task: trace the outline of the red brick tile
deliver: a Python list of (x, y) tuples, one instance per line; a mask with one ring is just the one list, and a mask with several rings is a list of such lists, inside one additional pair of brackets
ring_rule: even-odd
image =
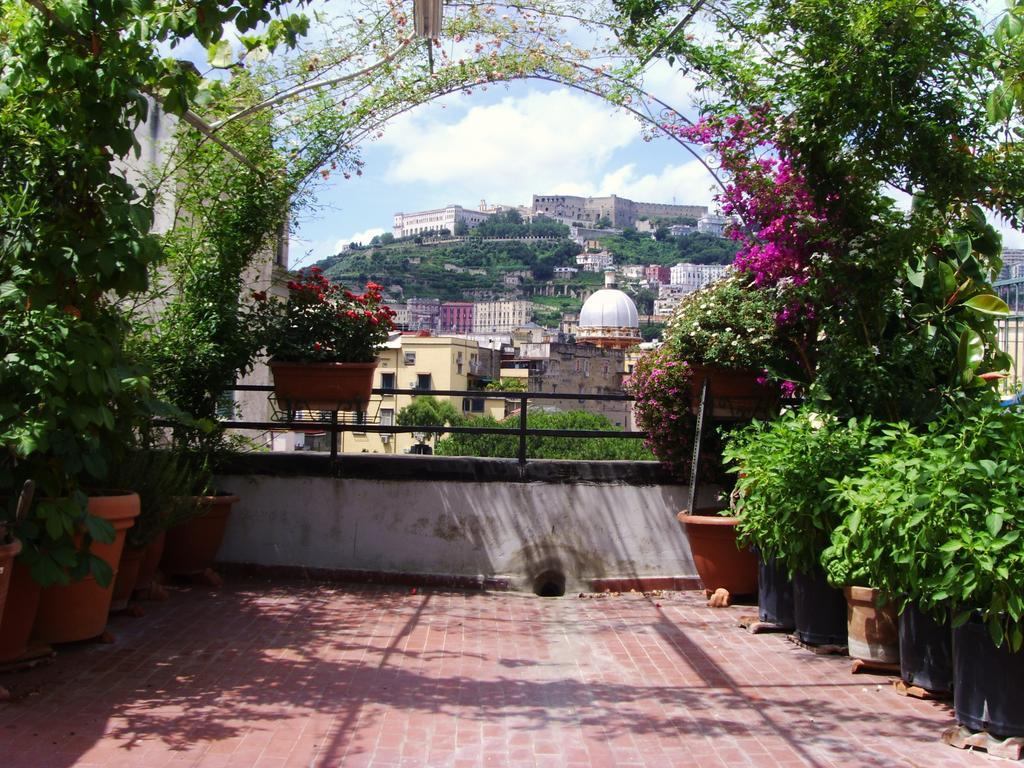
[(753, 608), (707, 609), (697, 593), (667, 593), (659, 610), (639, 593), (592, 599), (540, 600), (519, 596), (354, 587), (227, 585), (222, 591), (172, 588), (169, 602), (149, 605), (143, 619), (112, 618), (115, 645), (76, 648), (29, 672), (0, 675), (0, 684), (13, 690), (16, 702), (0, 705), (1, 768), (310, 768), (498, 766), (652, 766), (665, 767), (907, 765), (968, 766), (980, 758), (937, 743), (938, 733), (953, 720), (947, 707), (894, 696), (885, 677), (851, 678), (848, 659), (812, 656), (778, 636), (752, 636), (736, 627), (736, 618)]

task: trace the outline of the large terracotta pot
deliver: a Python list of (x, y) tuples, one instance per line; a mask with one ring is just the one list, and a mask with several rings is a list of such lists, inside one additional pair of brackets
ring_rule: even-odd
[(184, 523), (168, 530), (163, 555), (160, 566), (164, 573), (174, 575), (194, 575), (202, 573), (212, 566), (222, 543), (232, 505), (240, 500), (237, 495), (225, 494), (215, 496), (201, 497), (197, 502), (205, 508), (203, 512)]
[(128, 603), (135, 588), (139, 571), (146, 549), (127, 546), (123, 549), (117, 572), (110, 609), (112, 611), (122, 611), (128, 607)]
[(712, 399), (710, 414), (718, 417), (735, 418), (767, 417), (778, 411), (778, 394), (775, 388), (757, 381), (763, 375), (756, 371), (733, 370), (709, 365), (691, 365), (692, 376), (691, 381), (693, 408), (695, 412), (699, 407), (701, 390), (705, 377), (709, 382), (709, 394)]
[(273, 374), (275, 395), (282, 410), (365, 410), (370, 400), (374, 373), (377, 363), (307, 363), (270, 361), (269, 365)]
[(757, 593), (757, 556), (752, 552), (738, 547), (736, 541), (736, 526), (739, 518), (718, 516), (713, 510), (699, 510), (693, 515), (686, 510), (679, 513), (676, 518), (682, 523), (688, 539), (696, 568), (705, 589), (712, 590), (724, 588), (732, 595), (752, 595)]
[(878, 589), (856, 586), (849, 586), (843, 589), (847, 604), (848, 650), (852, 658), (873, 662), (892, 664), (899, 663), (900, 649), (897, 612), (893, 603), (888, 602), (882, 608), (877, 607)]
[(100, 586), (90, 574), (80, 580), (67, 585), (54, 585), (43, 588), (32, 636), (43, 642), (51, 643), (71, 642), (96, 637), (104, 631), (114, 590), (114, 584), (127, 530), (133, 525), (134, 519), (139, 513), (139, 496), (133, 492), (118, 495), (102, 496), (90, 496), (88, 500), (88, 513), (111, 522), (115, 530), (115, 541), (109, 544), (92, 542), (91, 553), (100, 557), (111, 567), (114, 577), (107, 587)]
[[(0, 543), (0, 615), (2, 615), (6, 597), (13, 569), (14, 559), (21, 550), (21, 542), (15, 538), (11, 543), (5, 544)], [(0, 541), (2, 541), (3, 528), (0, 526)]]
[[(12, 576), (14, 565), (14, 559), (21, 550), (21, 542), (15, 538), (11, 543), (5, 544), (0, 543), (0, 618), (4, 613), (4, 608)], [(0, 526), (0, 542), (3, 539), (5, 532), (2, 526)]]
[(10, 662), (18, 659), (26, 654), (40, 599), (41, 587), (32, 577), (28, 567), (16, 561), (13, 566), (5, 604), (0, 616), (0, 663)]
[(134, 588), (138, 591), (147, 590), (153, 585), (165, 547), (166, 535), (165, 530), (151, 541), (144, 551), (139, 567)]

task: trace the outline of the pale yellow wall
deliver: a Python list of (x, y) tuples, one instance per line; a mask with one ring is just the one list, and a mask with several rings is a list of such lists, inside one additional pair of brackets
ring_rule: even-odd
[[(384, 374), (395, 374), (394, 388), (407, 389), (414, 386), (421, 374), (430, 374), (430, 394), (437, 390), (465, 390), (469, 388), (471, 373), (487, 352), (481, 350), (475, 341), (452, 337), (425, 337), (403, 336), (399, 349), (384, 349), (378, 356), (379, 363), (374, 375), (374, 388), (382, 387)], [(340, 450), (345, 453), (405, 453), (417, 442), (411, 433), (399, 433), (389, 437), (374, 433), (347, 432), (342, 434)], [(398, 413), (412, 402), (413, 394), (373, 395), (367, 411), (369, 423), (383, 423), (387, 411), (392, 411), (393, 423), (397, 423)], [(501, 418), (504, 414), (504, 399), (486, 397), (483, 412)], [(461, 413), (472, 416), (474, 412), (464, 410), (464, 399), (458, 395), (445, 398)], [(406, 363), (406, 353), (415, 354), (415, 362)]]

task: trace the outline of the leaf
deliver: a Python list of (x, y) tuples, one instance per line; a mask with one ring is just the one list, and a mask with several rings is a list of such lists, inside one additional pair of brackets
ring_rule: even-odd
[(996, 647), (1000, 647), (1002, 644), (1005, 636), (1001, 620), (999, 616), (994, 617), (989, 619), (987, 623), (990, 636)]
[(972, 251), (972, 241), (970, 236), (964, 233), (949, 232), (949, 244), (953, 249), (960, 261), (966, 260), (970, 255)]
[(114, 573), (110, 565), (101, 558), (95, 555), (90, 555), (90, 560), (89, 569), (96, 581), (101, 587), (108, 587), (113, 579)]
[(986, 528), (993, 537), (997, 536), (1002, 528), (1003, 524), (1003, 516), (998, 513), (991, 513), (986, 516)]
[(229, 41), (225, 40), (221, 40), (209, 46), (207, 51), (209, 63), (214, 67), (221, 68), (226, 68), (232, 65), (234, 61), (234, 56), (232, 47)]
[(975, 311), (983, 314), (1001, 316), (1010, 315), (1010, 310), (1008, 305), (996, 296), (992, 294), (983, 294), (973, 297), (962, 303), (964, 307), (968, 307)]
[(108, 544), (113, 543), (116, 537), (115, 530), (110, 522), (90, 514), (85, 516), (85, 525), (88, 532), (94, 541), (101, 543)]
[(926, 303), (917, 303), (909, 311), (910, 317), (916, 320), (922, 320), (935, 314), (935, 307)]
[(962, 371), (972, 371), (978, 367), (984, 358), (984, 343), (981, 336), (976, 332), (968, 328), (961, 333), (958, 346), (957, 357), (958, 368)]
[(922, 266), (913, 267), (908, 263), (906, 270), (906, 275), (909, 282), (914, 286), (918, 288), (922, 288), (925, 280), (925, 271), (922, 264)]

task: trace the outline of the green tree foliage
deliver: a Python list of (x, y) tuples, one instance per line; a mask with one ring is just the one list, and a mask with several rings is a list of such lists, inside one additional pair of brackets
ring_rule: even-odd
[[(463, 422), (464, 418), (449, 401), (427, 395), (414, 397), (411, 403), (400, 410), (397, 415), (396, 421), (399, 426), (437, 426), (456, 425)], [(434, 432), (428, 439), (435, 441), (445, 432)]]
[[(533, 436), (527, 439), (527, 456), (532, 458), (583, 460), (588, 461), (609, 460), (654, 461), (654, 456), (636, 439), (599, 438), (539, 437)], [(458, 433), (447, 437), (437, 442), (436, 451), (437, 455), (512, 458), (518, 455), (518, 437), (514, 435), (475, 435)], [(528, 428), (539, 429), (566, 429), (620, 431), (603, 415), (582, 411), (534, 412), (527, 415)], [(518, 416), (514, 415), (500, 421), (488, 416), (476, 417), (467, 422), (468, 425), (484, 427), (505, 427), (511, 430), (518, 426)]]
[(617, 263), (671, 266), (677, 263), (720, 264), (728, 264), (732, 262), (737, 250), (737, 245), (731, 240), (701, 233), (691, 233), (676, 237), (664, 237), (660, 240), (637, 234), (634, 238), (627, 237), (625, 231), (622, 236), (610, 236), (601, 238), (601, 244), (613, 254)]
[[(510, 270), (530, 270), (539, 279), (552, 272), (555, 266), (571, 266), (581, 247), (567, 239), (533, 242), (470, 240), (464, 242), (430, 246), (419, 246), (405, 242), (375, 249), (366, 249), (326, 259), (317, 263), (332, 280), (352, 285), (361, 284), (371, 280), (385, 286), (401, 285), (405, 295), (446, 300), (462, 300), (469, 291), (503, 291), (503, 274)], [(447, 263), (464, 270), (485, 269), (485, 274), (473, 274), (445, 269)], [(420, 260), (417, 265), (409, 260)]]
[[(32, 477), (40, 487), (33, 515), (18, 532), (24, 543), (24, 558), (40, 582), (65, 581), (91, 571), (103, 583), (112, 575), (99, 558), (87, 554), (92, 540), (112, 540), (110, 525), (88, 516), (81, 485), (101, 483), (125, 442), (127, 427), (121, 418), (147, 394), (147, 383), (125, 354), (126, 325), (112, 302), (146, 287), (148, 269), (161, 258), (160, 242), (151, 234), (153, 194), (135, 189), (126, 179), (122, 159), (139, 149), (133, 131), (147, 115), (157, 94), (167, 111), (180, 115), (201, 96), (202, 84), (193, 66), (160, 52), (188, 39), (217, 46), (228, 20), (242, 33), (270, 21), (281, 3), (226, 0), (204, 3), (201, 13), (180, 13), (172, 3), (126, 4), (29, 3), (0, 1), (0, 241), (0, 495), (12, 498), (24, 478)], [(277, 21), (278, 41), (292, 43), (305, 25), (299, 16)], [(73, 542), (78, 532), (84, 532), (81, 550)]]
[(525, 223), (518, 211), (513, 209), (494, 214), (471, 230), (473, 235), (483, 237), (543, 237), (564, 238), (568, 237), (569, 227), (553, 220), (540, 216), (530, 223)]

